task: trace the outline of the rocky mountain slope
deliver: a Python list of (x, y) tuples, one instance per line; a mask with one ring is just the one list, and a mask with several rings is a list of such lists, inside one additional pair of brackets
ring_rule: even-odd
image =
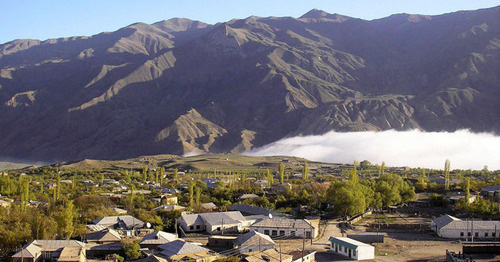
[(469, 128), (475, 131), (500, 132), (500, 7), (471, 11), (465, 11), (435, 16), (399, 14), (376, 20), (369, 21), (313, 10), (299, 18), (283, 17), (253, 17), (211, 25), (185, 19), (173, 19), (149, 25), (138, 23), (110, 33), (103, 33), (89, 37), (76, 37), (45, 40), (15, 40), (0, 46), (0, 156), (41, 160), (64, 160), (84, 158), (116, 159), (148, 154), (202, 152), (240, 152), (269, 143), (286, 136), (316, 134), (332, 130), (351, 131), (395, 129), (400, 130), (419, 128), (430, 131)]

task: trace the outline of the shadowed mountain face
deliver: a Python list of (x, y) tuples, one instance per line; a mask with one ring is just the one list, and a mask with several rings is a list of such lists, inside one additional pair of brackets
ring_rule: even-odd
[(63, 160), (85, 158), (115, 159), (148, 154), (202, 152), (239, 152), (269, 143), (286, 136), (316, 134), (332, 130), (343, 131), (421, 129), (431, 131), (469, 128), (475, 131), (500, 132), (500, 19), (500, 7), (432, 16), (400, 14), (377, 20), (368, 21), (312, 10), (300, 18), (250, 18), (212, 25), (185, 19), (173, 19), (149, 25), (138, 23), (111, 33), (103, 33), (90, 37), (77, 37), (48, 40), (16, 40), (0, 46), (0, 156), (42, 160)]

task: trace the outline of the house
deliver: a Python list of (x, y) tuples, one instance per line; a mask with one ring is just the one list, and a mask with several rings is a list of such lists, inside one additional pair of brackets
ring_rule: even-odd
[(86, 179), (84, 180), (83, 180), (80, 182), (88, 186), (93, 186), (95, 184), (92, 180)]
[(263, 189), (268, 187), (268, 181), (266, 180), (258, 180), (256, 181), (252, 184), (256, 187), (259, 187)]
[(177, 194), (181, 193), (181, 191), (176, 189), (172, 189), (162, 188), (161, 190), (161, 194)]
[(238, 236), (234, 242), (234, 247), (237, 248), (239, 253), (241, 254), (249, 252), (258, 251), (269, 249), (275, 249), (275, 242), (267, 235), (253, 231), (249, 232)]
[(279, 183), (274, 183), (271, 187), (271, 193), (277, 194), (285, 192), (292, 189), (292, 184), (288, 183), (284, 182), (286, 183), (277, 182)]
[(71, 184), (74, 182), (71, 180), (61, 180), (60, 183), (63, 184)]
[[(85, 244), (79, 241), (73, 240), (33, 240), (22, 248), (22, 249), (12, 256), (12, 260), (15, 262), (22, 262), (49, 261), (57, 261), (59, 257), (63, 254), (64, 255), (63, 259), (67, 259), (77, 252), (69, 249), (65, 252), (62, 251), (66, 248), (71, 248), (82, 249), (84, 250), (79, 252), (85, 252)], [(65, 260), (68, 261), (83, 261), (81, 260)]]
[(234, 205), (228, 206), (227, 209), (231, 211), (238, 211), (242, 213), (242, 214), (246, 216), (261, 215), (269, 217), (270, 214), (273, 217), (282, 217), (286, 216), (285, 214), (277, 212), (277, 211), (261, 207), (254, 206), (250, 205), (240, 204), (236, 204)]
[(439, 236), (444, 238), (463, 239), (469, 238), (484, 239), (494, 239), (500, 235), (500, 221), (467, 220), (465, 221), (449, 215), (445, 215), (434, 219), (431, 223), (431, 229), (435, 231)]
[(293, 256), (287, 254), (281, 253), (274, 249), (266, 249), (268, 250), (257, 251), (245, 253), (240, 261), (253, 262), (292, 262), (292, 260)]
[(127, 214), (128, 211), (127, 210), (115, 207), (114, 209), (113, 207), (113, 211), (118, 214), (121, 215)]
[(178, 211), (182, 212), (185, 211), (186, 208), (182, 206), (174, 205), (164, 205), (157, 207), (152, 210), (155, 211), (166, 211), (164, 212)]
[(81, 247), (67, 247), (63, 248), (58, 259), (56, 260), (59, 262), (85, 262), (86, 260), (86, 252), (85, 248)]
[(180, 240), (176, 240), (166, 244), (158, 246), (158, 248), (160, 251), (159, 255), (166, 257), (168, 261), (182, 261), (205, 262), (209, 262), (213, 261), (217, 259), (217, 253), (205, 248), (198, 245)]
[(159, 246), (174, 241), (178, 238), (176, 234), (169, 233), (161, 231), (155, 231), (155, 232), (145, 235), (142, 239), (140, 243), (139, 243), (142, 248), (154, 249)]
[(318, 228), (313, 226), (310, 222), (304, 219), (275, 218), (268, 218), (257, 221), (250, 226), (250, 231), (256, 231), (272, 237), (282, 237), (284, 236), (302, 238), (316, 238), (318, 235)]
[(493, 197), (497, 196), (498, 197), (500, 190), (500, 185), (493, 185), (491, 186), (486, 187), (482, 189), (481, 189), (480, 193), (485, 197)]
[(113, 229), (109, 228), (104, 229), (99, 231), (86, 234), (85, 238), (88, 243), (107, 244), (112, 243), (121, 242), (121, 238), (118, 232)]
[(184, 232), (206, 232), (212, 234), (217, 234), (227, 232), (241, 232), (243, 228), (248, 226), (246, 220), (240, 212), (236, 211), (231, 211), (229, 212), (206, 213), (196, 214), (185, 214), (181, 216), (178, 220), (178, 224), (180, 225)]
[(317, 251), (311, 250), (305, 250), (304, 252), (297, 250), (289, 253), (291, 256), (292, 254), (292, 262), (315, 262), (315, 255)]
[(111, 184), (118, 185), (120, 184), (119, 181), (117, 181), (113, 179), (103, 179), (102, 184)]
[(166, 193), (161, 196), (161, 204), (173, 205), (177, 205), (178, 203), (178, 197), (172, 194)]
[[(461, 200), (461, 199), (465, 199), (465, 192), (461, 191), (457, 191), (459, 192), (451, 192), (446, 194), (446, 197), (451, 204), (454, 204)], [(476, 195), (470, 194), (468, 199), (467, 200), (467, 201), (469, 204), (474, 202), (476, 199)]]
[(258, 199), (259, 197), (258, 195), (254, 194), (245, 194), (241, 195), (238, 199), (241, 201), (249, 199)]
[(119, 229), (117, 230), (122, 231), (127, 235), (132, 235), (132, 231), (135, 229), (143, 228), (145, 223), (142, 221), (132, 216), (128, 215), (121, 216), (113, 216), (105, 217), (92, 221), (93, 224), (108, 228)]
[(234, 247), (234, 241), (235, 241), (237, 237), (236, 236), (218, 235), (212, 235), (208, 237), (208, 241), (207, 246), (214, 247), (222, 248), (231, 249)]
[(208, 211), (213, 211), (217, 209), (217, 206), (212, 202), (208, 202), (210, 203), (203, 203), (202, 202), (201, 207)]
[(331, 243), (330, 250), (334, 252), (348, 257), (355, 260), (365, 260), (374, 259), (375, 255), (375, 247), (365, 243), (346, 237), (330, 237), (329, 240)]

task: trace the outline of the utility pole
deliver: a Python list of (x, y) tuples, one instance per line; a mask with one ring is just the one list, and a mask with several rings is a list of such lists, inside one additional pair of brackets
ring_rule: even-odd
[(221, 235), (223, 235), (224, 225), (224, 220), (222, 217), (222, 224), (221, 231)]
[(471, 240), (473, 243), (474, 239), (474, 227), (473, 223), (474, 219), (472, 217), (471, 224)]
[(282, 255), (281, 242), (279, 245), (280, 252), (279, 250), (280, 254), (280, 262), (282, 262)]
[(303, 240), (302, 255), (301, 261), (304, 262), (305, 245), (305, 232), (304, 230)]

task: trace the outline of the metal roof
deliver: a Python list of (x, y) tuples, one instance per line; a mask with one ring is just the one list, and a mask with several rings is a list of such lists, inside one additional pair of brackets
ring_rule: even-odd
[(274, 210), (269, 209), (261, 207), (254, 206), (243, 204), (234, 204), (236, 205), (229, 206), (228, 209), (230, 210), (239, 211), (243, 213), (255, 215), (263, 215), (268, 216), (270, 213), (274, 216), (285, 216), (285, 215)]
[(204, 213), (200, 214), (200, 216), (203, 220), (204, 222), (209, 224), (211, 225), (232, 224), (237, 224), (242, 222), (246, 220), (242, 214), (238, 211), (231, 211), (227, 212), (208, 213)]
[(432, 226), (436, 226), (438, 230), (443, 227), (447, 225), (453, 221), (457, 221), (461, 220), (457, 218), (447, 214), (432, 220)]
[(346, 237), (330, 237), (329, 240), (331, 243), (335, 243), (339, 245), (344, 246), (353, 250), (357, 250), (357, 248), (361, 246), (372, 247), (371, 245), (365, 243)]
[(158, 248), (163, 250), (159, 253), (165, 256), (170, 257), (176, 255), (187, 254), (203, 252), (209, 252), (210, 250), (194, 244), (180, 240), (176, 240), (169, 243), (162, 245), (161, 244)]
[(108, 226), (118, 225), (119, 226), (124, 228), (129, 229), (133, 227), (142, 227), (144, 226), (144, 222), (132, 216), (128, 215), (125, 215), (121, 216), (109, 216), (94, 220), (93, 223), (97, 225)]
[(161, 231), (155, 231), (155, 232), (145, 235), (142, 239), (140, 243), (141, 244), (158, 244), (156, 245), (164, 244), (168, 243), (177, 239), (177, 235), (174, 234)]
[(86, 240), (89, 241), (121, 241), (121, 238), (118, 232), (112, 229), (105, 229), (100, 231), (87, 234), (86, 236)]
[(286, 228), (307, 229), (313, 229), (314, 227), (309, 223), (303, 219), (298, 219), (278, 218), (266, 218), (256, 222), (249, 227), (253, 227), (275, 228)]
[(488, 186), (480, 190), (483, 192), (496, 192), (500, 190), (500, 185), (490, 185), (492, 186)]
[(275, 245), (275, 243), (271, 238), (270, 236), (269, 236), (255, 231), (251, 231), (247, 233), (242, 235), (239, 235), (234, 242), (235, 246), (240, 246), (265, 245)]

